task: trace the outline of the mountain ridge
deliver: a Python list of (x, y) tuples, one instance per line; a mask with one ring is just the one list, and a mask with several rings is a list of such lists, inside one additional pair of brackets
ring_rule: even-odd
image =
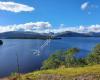
[(32, 32), (18, 31), (12, 31), (8, 32), (0, 33), (0, 39), (18, 39), (16, 38), (21, 39), (47, 39), (51, 38), (49, 39), (54, 38), (52, 39), (56, 38), (55, 39), (63, 37), (100, 37), (100, 33), (99, 32), (95, 32), (81, 33), (68, 31), (56, 33), (51, 32), (49, 33), (44, 33)]

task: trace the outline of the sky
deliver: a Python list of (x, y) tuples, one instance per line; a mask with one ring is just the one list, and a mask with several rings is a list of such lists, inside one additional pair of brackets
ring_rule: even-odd
[(100, 32), (100, 0), (0, 0), (0, 32), (13, 31), (20, 30), (29, 31), (44, 32), (48, 32), (50, 28), (53, 32), (67, 31), (65, 30), (71, 31), (84, 32), (88, 32), (92, 31), (96, 32)]

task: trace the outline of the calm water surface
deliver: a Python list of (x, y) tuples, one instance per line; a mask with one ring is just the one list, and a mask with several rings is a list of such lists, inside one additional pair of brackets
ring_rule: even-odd
[(31, 72), (31, 71), (39, 69), (43, 61), (46, 59), (52, 54), (58, 50), (65, 50), (69, 48), (74, 48), (72, 47), (80, 48), (81, 50), (79, 54), (76, 55), (79, 57), (81, 57), (86, 56), (97, 43), (100, 43), (100, 38), (90, 37), (65, 37), (67, 38), (63, 38), (58, 40), (52, 40), (50, 44), (48, 46), (44, 47), (42, 51), (41, 50), (41, 55), (39, 56), (33, 55), (33, 50), (37, 49), (46, 41), (44, 40), (39, 40), (25, 39), (27, 40), (21, 39), (3, 39), (4, 44), (1, 46), (0, 47), (0, 77), (9, 75), (10, 74), (17, 71), (17, 64), (16, 59), (17, 61), (16, 54), (20, 57), (19, 58), (20, 72), (22, 73)]

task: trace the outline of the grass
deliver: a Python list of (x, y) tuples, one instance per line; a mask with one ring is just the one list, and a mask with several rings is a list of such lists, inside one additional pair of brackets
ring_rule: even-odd
[[(56, 69), (52, 70), (54, 69), (50, 70), (43, 70), (37, 71), (30, 73), (22, 75), (21, 76), (21, 80), (74, 80), (72, 79), (77, 80), (78, 80), (77, 76), (78, 78), (80, 76), (84, 78), (83, 76), (86, 76), (91, 77), (95, 75), (97, 75), (94, 77), (98, 77), (94, 80), (100, 80), (100, 65), (95, 65), (93, 66), (80, 67), (72, 68), (62, 68)], [(79, 80), (81, 80), (80, 78)]]

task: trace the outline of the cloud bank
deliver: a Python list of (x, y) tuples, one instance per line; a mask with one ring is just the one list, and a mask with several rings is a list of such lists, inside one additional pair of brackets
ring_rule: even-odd
[(13, 31), (31, 31), (40, 30), (45, 29), (43, 30), (50, 28), (51, 26), (52, 25), (48, 22), (31, 22), (23, 24), (15, 25), (17, 24), (12, 25), (2, 26), (0, 26), (0, 33), (4, 32)]
[(57, 29), (52, 29), (52, 31), (57, 33), (58, 32), (70, 31), (75, 32), (82, 33), (95, 32), (100, 32), (100, 25), (98, 24), (94, 25), (86, 26), (82, 26), (70, 27), (60, 27)]
[(0, 10), (3, 10), (17, 13), (20, 12), (24, 11), (25, 12), (29, 12), (35, 10), (35, 8), (33, 7), (31, 7), (27, 5), (17, 3), (13, 2), (1, 2), (0, 0)]
[(48, 22), (28, 22), (30, 23), (20, 24), (18, 25), (14, 24), (14, 25), (0, 26), (0, 33), (11, 31), (27, 31), (34, 32), (43, 33), (54, 32), (55, 33), (67, 31), (71, 31), (80, 33), (95, 32), (100, 32), (100, 25), (99, 24), (87, 26), (72, 26), (74, 27), (63, 26), (61, 25), (56, 28), (52, 26), (53, 25)]

